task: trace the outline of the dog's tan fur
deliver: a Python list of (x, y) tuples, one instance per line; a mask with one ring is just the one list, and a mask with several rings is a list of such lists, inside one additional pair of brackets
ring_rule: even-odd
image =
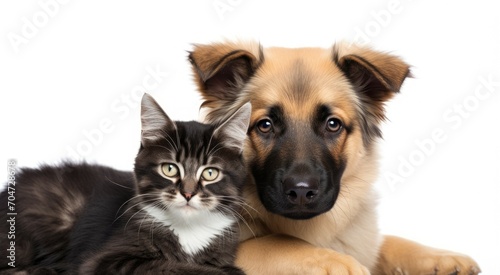
[[(250, 178), (244, 193), (247, 203), (252, 207), (245, 214), (247, 227), (242, 227), (242, 239), (237, 262), (248, 274), (368, 274), (369, 270), (375, 274), (447, 274), (460, 270), (460, 274), (476, 274), (479, 270), (476, 263), (466, 256), (427, 247), (396, 237), (383, 237), (378, 233), (376, 210), (376, 196), (372, 188), (377, 176), (377, 161), (376, 140), (379, 134), (378, 125), (384, 118), (384, 103), (396, 93), (409, 73), (409, 66), (396, 56), (353, 45), (339, 44), (330, 49), (310, 48), (289, 49), (285, 48), (263, 48), (256, 42), (225, 42), (208, 45), (196, 45), (190, 56), (197, 83), (205, 100), (203, 106), (206, 110), (206, 119), (211, 122), (220, 121), (246, 102), (252, 102), (251, 126), (264, 117), (269, 106), (280, 104), (293, 127), (307, 127), (311, 120), (312, 112), (318, 104), (328, 105), (350, 130), (339, 135), (337, 142), (328, 148), (334, 159), (343, 158), (348, 160), (342, 177), (340, 192), (333, 208), (328, 212), (307, 220), (294, 220), (270, 213), (262, 204), (257, 194), (255, 182)], [(245, 157), (250, 162), (261, 163), (269, 153), (269, 145), (264, 146), (255, 131), (250, 130), (245, 150)], [(307, 140), (301, 140), (304, 145), (292, 148), (298, 157), (314, 153), (307, 145)], [(362, 95), (355, 90), (368, 85), (367, 95)], [(365, 85), (367, 80), (374, 84)]]

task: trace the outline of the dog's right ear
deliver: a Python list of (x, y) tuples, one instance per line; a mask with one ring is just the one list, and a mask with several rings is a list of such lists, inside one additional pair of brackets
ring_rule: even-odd
[(202, 107), (206, 107), (217, 110), (227, 107), (237, 99), (243, 87), (258, 67), (264, 61), (262, 48), (259, 43), (253, 42), (241, 42), (237, 43), (229, 42), (218, 43), (203, 45), (198, 44), (194, 45), (194, 49), (189, 54), (189, 61), (191, 62), (194, 76), (204, 100)]

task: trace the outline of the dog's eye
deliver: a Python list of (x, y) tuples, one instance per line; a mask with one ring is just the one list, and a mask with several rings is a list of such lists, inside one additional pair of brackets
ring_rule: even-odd
[(272, 129), (272, 123), (270, 119), (261, 119), (257, 124), (257, 126), (260, 132), (265, 133), (267, 133), (271, 131)]
[(339, 119), (335, 118), (329, 118), (327, 121), (326, 129), (331, 132), (333, 132), (335, 133), (340, 131), (342, 127), (342, 123)]

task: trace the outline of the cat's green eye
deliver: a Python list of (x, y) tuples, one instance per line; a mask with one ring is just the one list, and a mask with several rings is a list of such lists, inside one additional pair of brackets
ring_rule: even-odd
[(202, 178), (206, 181), (213, 181), (218, 178), (219, 173), (218, 169), (214, 168), (207, 168), (203, 170), (202, 174)]
[(161, 170), (164, 175), (168, 177), (177, 177), (179, 174), (179, 170), (175, 164), (168, 163), (164, 163), (161, 167)]

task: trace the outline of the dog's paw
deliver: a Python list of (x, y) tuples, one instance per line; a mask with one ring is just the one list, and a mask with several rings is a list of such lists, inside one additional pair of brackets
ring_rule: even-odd
[(306, 261), (311, 267), (310, 271), (312, 270), (316, 270), (316, 272), (306, 274), (337, 275), (369, 275), (370, 273), (368, 269), (351, 256), (342, 254), (332, 250), (318, 248), (311, 256), (306, 259)]
[(451, 252), (443, 252), (441, 253), (437, 253), (433, 258), (428, 260), (430, 263), (428, 264), (432, 269), (433, 274), (439, 275), (443, 274), (466, 275), (478, 275), (481, 271), (478, 264), (471, 258), (465, 255), (460, 254)]
[(426, 246), (420, 244), (409, 240), (393, 236), (386, 236), (381, 251), (377, 270), (382, 274), (405, 275), (421, 274), (422, 275), (478, 275), (481, 271), (478, 264), (470, 257), (462, 254)]
[(422, 255), (414, 259), (415, 263), (417, 263), (418, 273), (403, 267), (396, 268), (393, 272), (394, 275), (420, 274), (431, 275), (478, 275), (481, 271), (477, 263), (468, 256), (457, 253), (447, 251), (435, 250), (426, 255)]

